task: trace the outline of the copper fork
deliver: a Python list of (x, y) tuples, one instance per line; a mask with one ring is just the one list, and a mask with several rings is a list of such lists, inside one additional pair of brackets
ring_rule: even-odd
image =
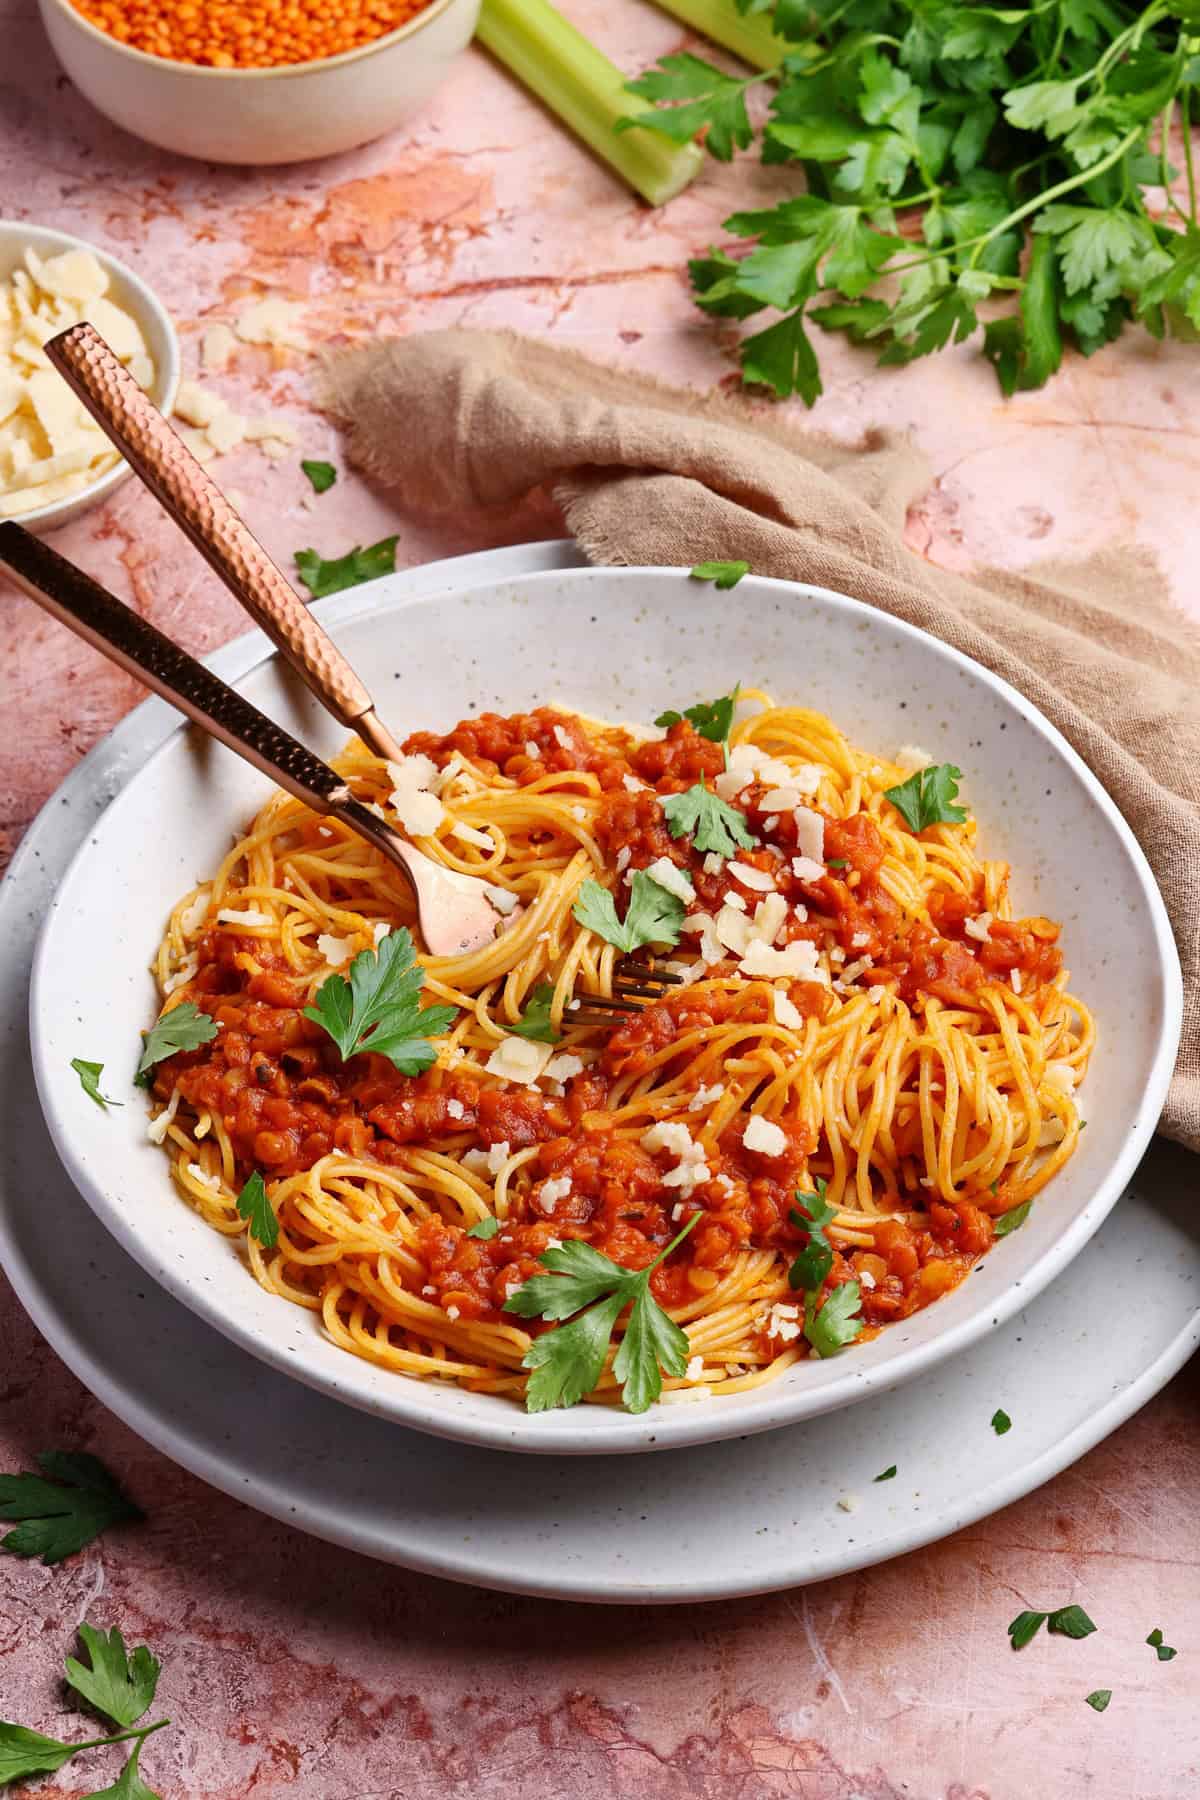
[[(369, 691), (217, 486), (93, 327), (85, 322), (68, 328), (44, 344), (49, 359), (125, 459), (330, 713), (386, 760), (400, 761), (402, 749), (378, 717)], [(424, 945), (432, 955), (463, 954), (491, 943), (502, 920), (479, 879), (442, 867), (389, 827), (368, 829), (363, 820), (374, 817), (356, 802), (343, 821), (380, 848), (405, 875), (413, 895)], [(130, 622), (108, 613), (109, 622), (119, 624), (122, 645), (100, 632), (83, 630), (70, 607), (56, 604), (69, 587), (69, 563), (55, 570), (56, 594), (49, 595), (23, 580), (26, 591), (63, 621), (178, 706), (181, 698), (153, 679), (150, 665), (128, 654), (133, 638)], [(188, 714), (244, 755), (246, 750), (218, 728), (220, 719)], [(141, 649), (160, 659), (169, 639), (142, 644)], [(10, 561), (10, 570), (21, 581), (20, 570)]]
[(621, 1019), (640, 1012), (646, 1002), (652, 1004), (665, 998), (672, 987), (683, 984), (683, 976), (666, 968), (664, 961), (651, 954), (647, 959), (635, 954), (623, 956), (615, 965), (612, 980), (612, 997), (589, 994), (582, 996), (579, 1009), (569, 1014), (569, 1023), (611, 1028), (619, 1024)]
[(336, 818), (398, 866), (415, 891), (425, 948), (434, 956), (456, 956), (482, 948), (493, 940), (499, 918), (478, 881), (417, 856), (414, 874), (413, 848), (353, 794), (347, 780), (125, 604), (13, 521), (0, 522), (0, 568), (43, 608), (317, 813)]

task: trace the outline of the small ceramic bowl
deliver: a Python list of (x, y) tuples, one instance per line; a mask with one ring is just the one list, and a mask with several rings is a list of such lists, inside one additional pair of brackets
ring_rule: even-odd
[(348, 151), (395, 129), (423, 106), (473, 36), (481, 0), (434, 0), (400, 29), (338, 56), (266, 69), (220, 69), (176, 62), (129, 48), (92, 25), (66, 0), (38, 0), (53, 49), (73, 83), (98, 110), (123, 129), (164, 149), (211, 162), (258, 165), (291, 163)]
[[(96, 246), (65, 232), (17, 221), (0, 219), (0, 282), (24, 266), (24, 250), (31, 248), (44, 260), (69, 251), (86, 251), (100, 263), (110, 277), (109, 297), (137, 320), (154, 363), (156, 376), (149, 394), (161, 412), (171, 414), (181, 374), (180, 346), (173, 323), (161, 301), (129, 267)], [(87, 487), (58, 501), (16, 515), (16, 523), (39, 534), (59, 527), (110, 496), (133, 471), (123, 459)]]

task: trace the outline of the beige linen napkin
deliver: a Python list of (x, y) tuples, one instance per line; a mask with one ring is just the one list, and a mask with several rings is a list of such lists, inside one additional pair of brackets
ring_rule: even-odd
[(855, 449), (833, 444), (730, 396), (697, 397), (543, 343), (506, 334), (451, 331), (378, 342), (334, 357), (327, 370), (329, 408), (346, 427), (351, 459), (396, 490), (407, 508), (427, 516), (508, 505), (549, 484), (574, 535), (591, 561), (625, 565), (692, 565), (702, 560), (746, 559), (754, 572), (838, 589), (928, 631), (1008, 680), (1053, 721), (1101, 780), (1135, 831), (1154, 870), (1174, 925), (1185, 981), (1184, 1038), (1160, 1129), (1200, 1151), (1200, 635), (1175, 611), (1148, 556), (1114, 551), (1071, 570), (1045, 565), (1024, 575), (981, 569), (973, 582), (924, 563), (900, 541), (906, 509), (928, 486), (929, 470), (912, 446), (879, 432)]

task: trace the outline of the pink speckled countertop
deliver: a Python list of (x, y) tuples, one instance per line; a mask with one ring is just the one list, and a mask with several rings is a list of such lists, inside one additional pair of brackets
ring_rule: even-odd
[[(932, 1550), (807, 1590), (709, 1608), (603, 1611), (492, 1595), (378, 1567), (268, 1522), (173, 1467), (120, 1425), (57, 1363), (5, 1288), (0, 1303), (0, 1469), (13, 1469), (50, 1444), (89, 1447), (119, 1470), (150, 1516), (55, 1570), (0, 1558), (0, 1714), (71, 1736), (55, 1678), (81, 1616), (152, 1643), (166, 1664), (160, 1693), (177, 1726), (147, 1746), (146, 1775), (167, 1800), (449, 1800), (625, 1800), (1181, 1800), (1200, 1791), (1200, 1531), (1200, 1381), (1195, 1363), (1125, 1429), (1039, 1493)], [(273, 172), (210, 169), (159, 155), (109, 128), (72, 92), (46, 47), (33, 0), (0, 0), (0, 211), (84, 234), (136, 264), (173, 309), (193, 374), (201, 329), (266, 289), (304, 300), (313, 341), (462, 323), (513, 325), (700, 387), (729, 376), (729, 344), (689, 304), (682, 265), (730, 209), (735, 177), (715, 169), (661, 216), (642, 210), (477, 53), (470, 53), (412, 133), (327, 163)], [(937, 474), (908, 522), (913, 548), (956, 566), (1074, 554), (1122, 534), (1157, 549), (1182, 605), (1200, 615), (1194, 583), (1198, 352), (1132, 335), (1088, 363), (1072, 358), (1049, 390), (1002, 403), (989, 370), (967, 349), (885, 375), (840, 341), (821, 344), (828, 391), (815, 422), (842, 435), (882, 422), (911, 428)], [(0, 829), (10, 846), (61, 777), (139, 696), (134, 686), (8, 592), (0, 605), (6, 724), (0, 748)], [(192, 649), (205, 652), (244, 627), (244, 617), (135, 483), (55, 542)], [(415, 527), (352, 477), (308, 511), (299, 467), (243, 449), (215, 469), (280, 562), (309, 541), (329, 555), (399, 528), (402, 566), (492, 542), (472, 526), (441, 534)], [(245, 412), (282, 411), (297, 422), (307, 456), (338, 456), (335, 435), (313, 410), (304, 360), (247, 349), (216, 386)], [(643, 0), (571, 0), (568, 11), (631, 72), (687, 39)], [(1107, 1629), (1081, 1645), (1044, 1637), (1014, 1658), (1004, 1628), (1032, 1593), (1079, 1599)], [(557, 521), (534, 508), (510, 521), (505, 541), (556, 533)], [(1157, 1623), (1181, 1652), (1161, 1665), (1141, 1639)], [(35, 1790), (62, 1799), (88, 1792), (83, 1771)], [(737, 204), (780, 178), (741, 167)], [(1102, 1718), (1082, 1702), (1099, 1685), (1118, 1695)]]

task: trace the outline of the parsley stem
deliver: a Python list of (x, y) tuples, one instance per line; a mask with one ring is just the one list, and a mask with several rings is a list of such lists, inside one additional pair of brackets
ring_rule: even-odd
[(1189, 200), (1189, 209), (1193, 225), (1197, 224), (1197, 196), (1193, 154), (1190, 131), (1190, 89), (1183, 87), (1180, 97), (1180, 111)]
[(644, 1272), (647, 1276), (660, 1266), (665, 1259), (687, 1236), (703, 1215), (702, 1211), (697, 1211), (685, 1224), (675, 1237), (664, 1249), (647, 1268)]
[(147, 1727), (134, 1727), (112, 1735), (84, 1741), (71, 1745), (72, 1755), (94, 1747), (104, 1747), (135, 1738), (141, 1740), (170, 1724), (170, 1720), (165, 1718)]
[(1185, 223), (1189, 222), (1189, 215), (1180, 204), (1172, 190), (1170, 179), (1169, 154), (1169, 140), (1175, 105), (1175, 98), (1173, 94), (1167, 103), (1162, 116), (1160, 131), (1160, 148), (1159, 153), (1160, 179), (1168, 205)]
[(960, 251), (973, 247), (971, 266), (976, 263), (979, 253), (989, 242), (1024, 219), (1069, 192), (1094, 180), (1123, 158), (1127, 151), (1143, 134), (1144, 126), (1140, 123), (1129, 130), (1108, 155), (1048, 189), (1044, 190), (1018, 208), (980, 237), (955, 246)]

